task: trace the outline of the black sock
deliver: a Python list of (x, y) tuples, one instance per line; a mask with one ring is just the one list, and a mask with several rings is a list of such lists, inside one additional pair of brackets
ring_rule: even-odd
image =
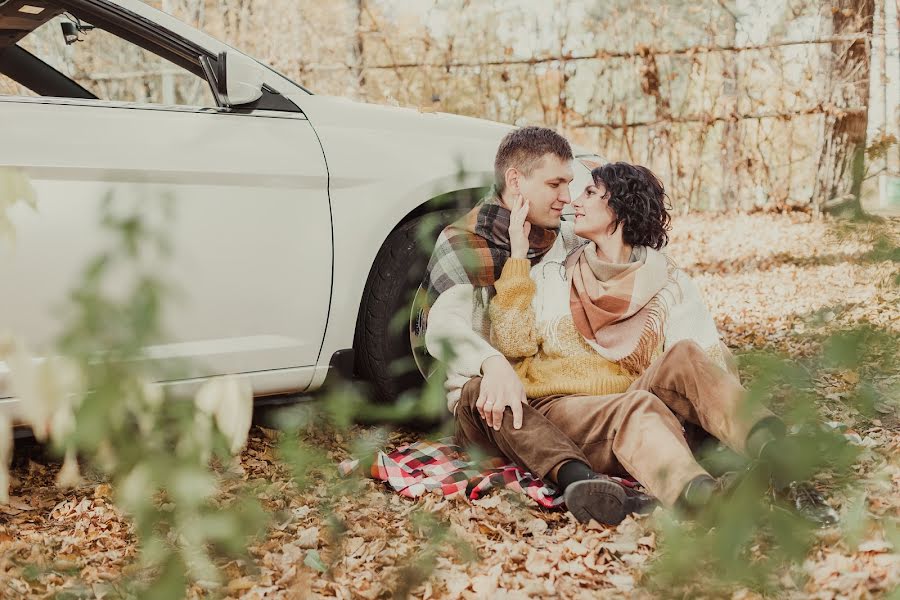
[(576, 460), (569, 460), (562, 465), (557, 471), (556, 482), (561, 491), (565, 491), (568, 486), (576, 482), (591, 479), (595, 476), (595, 472), (586, 463)]

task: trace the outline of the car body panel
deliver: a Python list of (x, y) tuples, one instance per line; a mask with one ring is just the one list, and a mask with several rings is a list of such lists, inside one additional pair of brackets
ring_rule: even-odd
[[(90, 259), (105, 246), (109, 236), (99, 228), (100, 203), (109, 196), (116, 210), (132, 210), (151, 223), (161, 220), (169, 197), (175, 214), (163, 225), (173, 246), (174, 260), (160, 264), (160, 272), (176, 289), (176, 300), (166, 307), (164, 324), (172, 342), (147, 348), (149, 356), (172, 364), (191, 361), (190, 377), (315, 366), (327, 318), (331, 284), (331, 230), (326, 167), (317, 138), (303, 114), (243, 114), (149, 108), (104, 103), (0, 98), (4, 123), (0, 165), (18, 167), (30, 180), (37, 195), (37, 211), (20, 204), (10, 213), (18, 236), (13, 250), (0, 252), (0, 276), (6, 292), (0, 300), (0, 330), (14, 332), (36, 348), (47, 348), (59, 332), (62, 320), (56, 311)], [(123, 276), (112, 283), (111, 293), (120, 293), (128, 278)], [(309, 380), (296, 380), (295, 386), (306, 386)]]

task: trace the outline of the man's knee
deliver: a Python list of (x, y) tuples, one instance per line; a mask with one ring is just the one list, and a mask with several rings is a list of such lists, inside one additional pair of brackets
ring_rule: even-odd
[(480, 394), (481, 377), (473, 377), (462, 388), (457, 410), (474, 411), (476, 410), (476, 403)]

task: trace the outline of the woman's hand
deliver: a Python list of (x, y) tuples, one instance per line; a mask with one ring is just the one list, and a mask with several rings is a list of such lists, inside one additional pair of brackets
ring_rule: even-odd
[(512, 258), (526, 258), (529, 247), (529, 236), (531, 227), (531, 223), (526, 220), (528, 214), (529, 202), (522, 195), (518, 195), (513, 199), (511, 211), (509, 230), (509, 234)]

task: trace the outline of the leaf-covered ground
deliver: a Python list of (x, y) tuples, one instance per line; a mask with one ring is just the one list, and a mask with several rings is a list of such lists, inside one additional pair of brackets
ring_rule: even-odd
[[(511, 492), (497, 493), (475, 503), (429, 495), (417, 501), (402, 499), (371, 480), (363, 483), (362, 491), (337, 500), (332, 508), (347, 529), (337, 542), (330, 536), (321, 499), (327, 490), (321, 477), (301, 492), (291, 480), (289, 470), (275, 460), (276, 431), (255, 428), (238, 470), (227, 471), (232, 490), (246, 479), (266, 486), (261, 499), (274, 518), (264, 540), (248, 548), (251, 558), (222, 565), (227, 581), (221, 595), (238, 598), (379, 598), (413, 584), (412, 595), (419, 598), (646, 597), (639, 584), (658, 544), (653, 518), (628, 519), (616, 528), (577, 525), (566, 513), (542, 511)], [(798, 216), (755, 215), (751, 216), (689, 216), (676, 219), (670, 249), (676, 260), (694, 276), (705, 293), (728, 345), (737, 351), (769, 349), (797, 357), (813, 356), (829, 331), (868, 322), (880, 328), (900, 331), (897, 255), (876, 240), (886, 227), (873, 227), (844, 240), (834, 225)], [(89, 479), (76, 490), (62, 491), (52, 485), (57, 466), (44, 459), (40, 451), (22, 448), (14, 469), (13, 502), (0, 508), (0, 598), (55, 597), (63, 591), (75, 597), (118, 597), (116, 582), (128, 574), (137, 551), (127, 519), (114, 507), (110, 485)], [(856, 468), (863, 479), (864, 507), (875, 520), (854, 541), (840, 528), (821, 532), (818, 545), (794, 576), (784, 578), (788, 598), (881, 598), (900, 583), (900, 558), (883, 533), (900, 515), (900, 417), (891, 406), (882, 406), (878, 418), (864, 418), (842, 401), (854, 387), (871, 375), (864, 371), (827, 372), (814, 382), (825, 419), (845, 423), (864, 451)], [(427, 525), (410, 523), (409, 514), (423, 506), (449, 525), (449, 533), (468, 543), (479, 559), (469, 561), (464, 550), (436, 540)], [(350, 436), (370, 431), (360, 427), (345, 436), (310, 430), (305, 437), (326, 449), (334, 463), (348, 457)], [(414, 561), (426, 554), (432, 543), (436, 550), (436, 570), (425, 583), (414, 582)], [(833, 489), (832, 502), (845, 514), (858, 491)], [(898, 373), (880, 376), (874, 385), (897, 388)], [(413, 432), (391, 432), (389, 446), (414, 439)], [(900, 219), (886, 225), (895, 247), (900, 234)], [(755, 598), (757, 593), (738, 589), (733, 598)], [(195, 585), (191, 595), (204, 598), (211, 592)]]

